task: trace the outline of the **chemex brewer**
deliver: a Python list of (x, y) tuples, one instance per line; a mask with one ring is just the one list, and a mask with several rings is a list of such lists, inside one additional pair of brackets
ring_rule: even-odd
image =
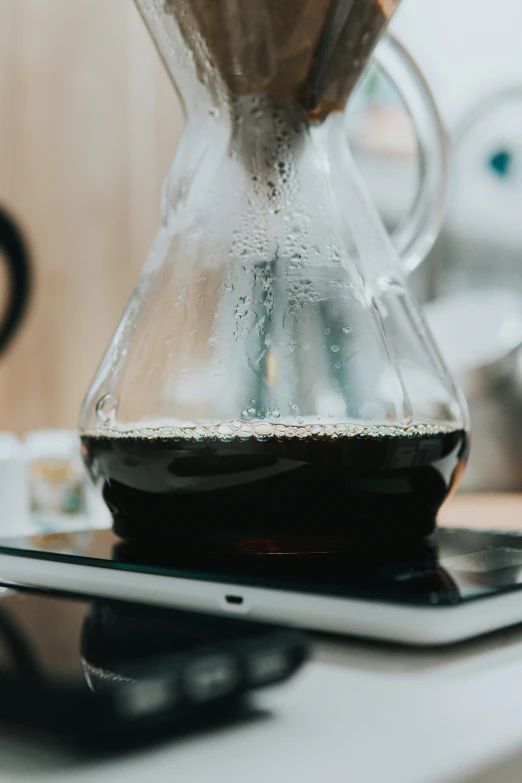
[(180, 93), (187, 115), (185, 130), (164, 189), (162, 226), (138, 285), (85, 400), (80, 423), (85, 461), (113, 514), (115, 533), (130, 541), (170, 540), (185, 545), (248, 552), (331, 551), (357, 536), (423, 536), (433, 531), (439, 508), (457, 482), (468, 452), (466, 403), (444, 366), (406, 281), (407, 274), (425, 257), (439, 229), (446, 168), (444, 140), (435, 106), (408, 55), (389, 37), (375, 51), (377, 61), (399, 85), (417, 127), (422, 165), (419, 191), (409, 217), (391, 239), (364, 188), (346, 141), (345, 105), (400, 0), (135, 0)]

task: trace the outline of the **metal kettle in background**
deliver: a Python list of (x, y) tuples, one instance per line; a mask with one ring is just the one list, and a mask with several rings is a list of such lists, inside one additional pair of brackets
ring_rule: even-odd
[(3, 309), (3, 314), (0, 320), (0, 355), (5, 352), (18, 330), (24, 318), (30, 298), (32, 286), (32, 274), (28, 247), (20, 229), (14, 220), (4, 209), (0, 208), (0, 257), (4, 262), (7, 268), (8, 290), (7, 302)]

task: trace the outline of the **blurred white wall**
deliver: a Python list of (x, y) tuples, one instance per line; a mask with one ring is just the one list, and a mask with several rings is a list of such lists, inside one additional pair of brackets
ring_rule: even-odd
[(522, 83), (522, 0), (404, 0), (394, 20), (392, 29), (408, 47), (422, 68), (434, 92), (449, 130), (482, 98), (499, 88)]
[[(421, 296), (462, 295), (460, 299), (439, 300), (439, 327), (435, 331), (454, 373), (468, 390), (473, 445), (470, 462), (460, 488), (475, 491), (522, 491), (522, 401), (519, 378), (522, 352), (512, 353), (505, 343), (506, 335), (522, 310), (522, 28), (522, 0), (404, 0), (391, 27), (413, 55), (428, 79), (453, 142), (452, 175), (446, 220), (441, 237), (429, 259), (417, 273), (416, 284)], [(482, 370), (481, 385), (470, 385), (465, 363), (472, 358), (474, 342), (478, 347), (474, 369), (489, 365), (491, 360), (481, 353), (489, 340), (497, 345), (503, 361)], [(484, 99), (518, 86), (520, 93), (505, 96), (486, 112), (475, 116), (463, 137), (461, 124)], [(509, 155), (509, 165), (504, 172), (491, 165), (498, 153)], [(450, 326), (451, 308), (460, 328), (451, 328), (451, 344), (445, 345), (444, 330)], [(485, 302), (498, 314), (498, 323), (488, 314)], [(446, 351), (461, 351), (457, 362)], [(519, 345), (520, 335), (517, 331), (514, 344)], [(513, 302), (507, 308), (506, 297)]]

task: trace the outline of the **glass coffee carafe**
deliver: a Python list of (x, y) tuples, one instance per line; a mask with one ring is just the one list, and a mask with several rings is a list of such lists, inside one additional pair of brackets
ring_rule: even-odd
[(171, 541), (186, 546), (230, 549), (245, 552), (329, 551), (348, 546), (355, 537), (423, 536), (433, 531), (439, 508), (459, 479), (468, 451), (466, 407), (433, 342), (405, 278), (430, 250), (440, 224), (447, 170), (443, 131), (428, 91), (405, 52), (387, 37), (376, 50), (377, 61), (399, 86), (417, 126), (421, 164), (419, 193), (405, 223), (390, 237), (365, 190), (347, 144), (345, 105), (400, 0), (152, 0), (135, 0), (181, 95), (187, 115), (186, 127), (164, 190), (162, 227), (135, 292), (85, 400), (80, 422), (85, 461), (113, 514), (115, 533), (130, 541)]

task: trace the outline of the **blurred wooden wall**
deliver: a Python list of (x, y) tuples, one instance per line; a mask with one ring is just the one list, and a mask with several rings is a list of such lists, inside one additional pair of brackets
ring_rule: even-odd
[(31, 244), (36, 273), (35, 291), (28, 319), (6, 355), (0, 358), (0, 430), (24, 431), (44, 427), (75, 427), (82, 398), (127, 302), (158, 227), (161, 188), (183, 124), (182, 112), (173, 88), (131, 0), (0, 0), (0, 203), (15, 214), (26, 231)]

